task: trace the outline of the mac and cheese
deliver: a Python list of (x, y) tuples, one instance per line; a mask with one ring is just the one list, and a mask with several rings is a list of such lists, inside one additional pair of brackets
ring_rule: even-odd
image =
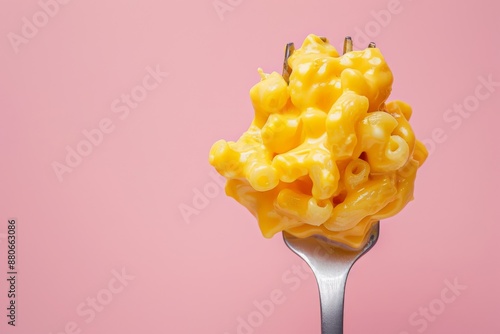
[(263, 235), (268, 238), (283, 230), (300, 237), (319, 234), (352, 247), (361, 246), (372, 223), (398, 213), (413, 197), (413, 186), (417, 170), (427, 158), (427, 152), (423, 144), (416, 139), (409, 123), (412, 107), (401, 101), (385, 102), (390, 93), (393, 80), (392, 74), (378, 48), (370, 48), (360, 51), (352, 51), (340, 56), (333, 46), (314, 35), (309, 35), (300, 49), (296, 50), (287, 61), (292, 70), (288, 84), (281, 75), (275, 72), (268, 74), (259, 69), (261, 80), (249, 92), (256, 115), (248, 130), (235, 142), (217, 141), (210, 151), (210, 162), (227, 180), (226, 193), (248, 208), (257, 217)]

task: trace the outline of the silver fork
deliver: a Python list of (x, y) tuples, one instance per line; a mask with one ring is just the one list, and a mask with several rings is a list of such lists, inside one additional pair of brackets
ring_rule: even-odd
[[(316, 235), (305, 238), (301, 238), (295, 237), (287, 232), (283, 232), (284, 241), (286, 245), (309, 265), (315, 275), (319, 290), (321, 311), (321, 334), (343, 334), (343, 324), (344, 304), (345, 286), (350, 269), (357, 260), (374, 246), (378, 239), (379, 233), (379, 222), (375, 222), (372, 226), (370, 231), (362, 247), (358, 249), (352, 249), (343, 244), (337, 243), (322, 236)], [(283, 66), (283, 76), (288, 83), (291, 69), (288, 64), (288, 57), (294, 52), (294, 47), (293, 43), (288, 43), (285, 52), (285, 58)], [(346, 37), (344, 41), (344, 53), (352, 51), (352, 41), (350, 37)], [(375, 43), (371, 42), (368, 47), (375, 47)], [(323, 36), (321, 39), (325, 42), (327, 41)]]
[(315, 275), (319, 290), (321, 310), (321, 334), (343, 334), (343, 324), (344, 302), (345, 287), (348, 274), (352, 266), (360, 257), (371, 249), (377, 241), (379, 234), (379, 223), (377, 222), (372, 227), (366, 243), (362, 248), (357, 250), (348, 248), (344, 245), (338, 244), (321, 236), (316, 235), (305, 238), (297, 238), (286, 232), (283, 232), (284, 241), (289, 248), (306, 262), (310, 267)]

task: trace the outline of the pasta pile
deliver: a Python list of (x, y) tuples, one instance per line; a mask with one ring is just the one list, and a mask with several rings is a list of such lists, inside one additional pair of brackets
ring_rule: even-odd
[(427, 158), (427, 152), (423, 144), (416, 139), (409, 122), (412, 111), (409, 105), (400, 101), (385, 102), (390, 93), (393, 80), (392, 74), (378, 48), (370, 48), (360, 51), (352, 51), (340, 56), (334, 47), (317, 36), (309, 35), (301, 46), (287, 61), (292, 70), (288, 84), (279, 73), (266, 74), (259, 68), (261, 81), (251, 88), (250, 95), (255, 112), (254, 120), (247, 131), (235, 142), (217, 141), (211, 148), (209, 160), (219, 173), (228, 179), (225, 192), (243, 205), (257, 218), (263, 235), (268, 238), (281, 231), (286, 231), (298, 237), (306, 237), (316, 233), (354, 248), (361, 247), (374, 221), (396, 215), (413, 197), (414, 182), (417, 170)]

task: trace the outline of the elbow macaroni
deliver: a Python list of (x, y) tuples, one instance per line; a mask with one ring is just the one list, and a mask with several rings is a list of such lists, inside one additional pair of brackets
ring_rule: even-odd
[(287, 59), (292, 70), (288, 84), (279, 73), (264, 74), (259, 68), (261, 79), (249, 92), (255, 112), (254, 120), (248, 130), (235, 142), (218, 141), (211, 148), (209, 161), (227, 180), (226, 193), (245, 206), (258, 220), (263, 235), (268, 238), (281, 231), (286, 231), (298, 237), (320, 234), (355, 248), (362, 246), (373, 222), (397, 214), (412, 198), (416, 172), (428, 155), (423, 144), (416, 139), (409, 123), (412, 107), (401, 101), (385, 102), (391, 92), (392, 74), (379, 50), (375, 48), (349, 52), (340, 56), (333, 46), (314, 35), (309, 35), (300, 48)]

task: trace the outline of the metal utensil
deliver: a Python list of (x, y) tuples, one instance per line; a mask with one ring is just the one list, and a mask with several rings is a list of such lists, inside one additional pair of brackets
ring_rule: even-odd
[(310, 267), (315, 275), (319, 290), (321, 310), (321, 334), (343, 334), (343, 328), (344, 298), (346, 281), (349, 272), (354, 263), (374, 246), (379, 236), (379, 224), (377, 221), (373, 226), (364, 247), (358, 250), (348, 249), (345, 245), (341, 245), (329, 240), (324, 237), (315, 235), (307, 238), (301, 238), (295, 237), (286, 232), (283, 232), (284, 241), (289, 248), (306, 262)]
[[(353, 249), (318, 235), (314, 235), (306, 238), (298, 238), (286, 232), (283, 232), (284, 241), (289, 248), (306, 262), (310, 267), (315, 275), (319, 290), (321, 310), (321, 322), (322, 334), (343, 334), (344, 295), (346, 282), (350, 269), (357, 260), (374, 246), (378, 239), (379, 233), (379, 222), (375, 222), (372, 226), (363, 247), (359, 249)], [(294, 52), (294, 44), (289, 42), (286, 46), (283, 68), (283, 76), (288, 83), (292, 70), (288, 64), (288, 57)], [(350, 37), (346, 37), (344, 41), (344, 53), (352, 51), (352, 41)], [(375, 47), (375, 43), (371, 42), (368, 47)]]

